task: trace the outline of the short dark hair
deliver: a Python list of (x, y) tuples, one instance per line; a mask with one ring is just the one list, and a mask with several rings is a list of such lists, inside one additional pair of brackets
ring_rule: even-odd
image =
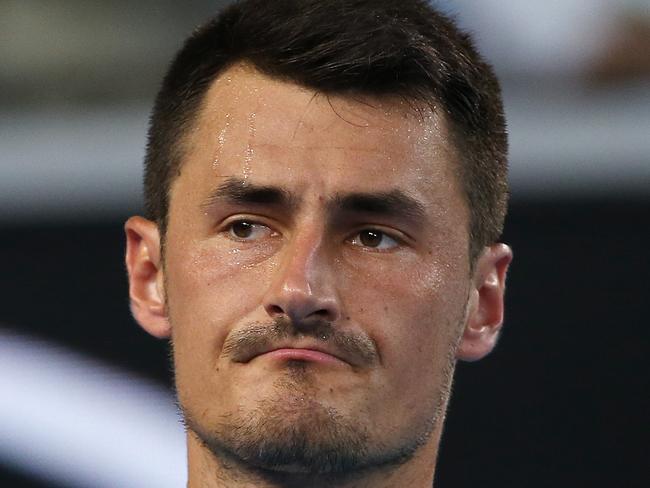
[(181, 141), (192, 125), (207, 91), (215, 79), (236, 62), (248, 62), (265, 75), (301, 85), (327, 95), (395, 95), (415, 104), (429, 106), (445, 115), (460, 164), (459, 175), (469, 209), (470, 256), (472, 264), (483, 247), (497, 241), (501, 235), (508, 199), (507, 172), (507, 136), (499, 84), (493, 71), (476, 50), (469, 35), (459, 30), (453, 21), (422, 0), (242, 0), (234, 3), (190, 36), (172, 63), (156, 99), (150, 123), (145, 163), (145, 208), (149, 218), (158, 222), (163, 238), (166, 231), (170, 187), (183, 159)]

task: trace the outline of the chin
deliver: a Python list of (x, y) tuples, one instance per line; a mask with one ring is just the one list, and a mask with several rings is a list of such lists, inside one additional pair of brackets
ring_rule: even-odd
[(206, 425), (206, 421), (197, 421), (187, 409), (183, 409), (186, 425), (217, 458), (224, 458), (259, 469), (289, 473), (329, 473), (346, 471), (360, 464), (368, 445), (367, 430), (355, 419), (345, 419), (334, 407), (322, 405), (317, 399), (293, 393), (278, 395), (258, 401), (249, 407), (240, 405), (236, 411), (223, 416), (216, 422)]
[(343, 413), (333, 405), (324, 404), (315, 398), (289, 390), (276, 389), (276, 394), (261, 400), (249, 407), (243, 405), (209, 425), (204, 422), (198, 422), (184, 409), (185, 421), (188, 428), (209, 451), (218, 459), (263, 472), (291, 474), (352, 476), (369, 469), (403, 464), (414, 456), (417, 450), (429, 440), (435, 420), (417, 425), (412, 432), (405, 432), (405, 439), (391, 439), (385, 442), (376, 437), (379, 433), (371, 431), (371, 426), (362, 412), (358, 411), (353, 416)]

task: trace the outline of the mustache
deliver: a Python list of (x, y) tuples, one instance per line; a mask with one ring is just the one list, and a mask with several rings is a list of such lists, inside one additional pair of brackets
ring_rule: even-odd
[(328, 321), (317, 319), (297, 322), (285, 317), (279, 317), (268, 323), (256, 322), (251, 324), (244, 328), (231, 332), (224, 342), (221, 355), (227, 357), (236, 362), (243, 362), (263, 351), (267, 351), (273, 348), (275, 344), (288, 339), (312, 338), (323, 344), (326, 344), (340, 353), (344, 358), (349, 359), (356, 365), (369, 366), (379, 361), (379, 355), (375, 342), (369, 337), (363, 333), (341, 330)]

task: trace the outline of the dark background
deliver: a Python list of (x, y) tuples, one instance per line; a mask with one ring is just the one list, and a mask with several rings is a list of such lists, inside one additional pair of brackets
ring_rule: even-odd
[[(602, 200), (591, 201), (515, 202), (510, 212), (504, 240), (512, 245), (516, 256), (509, 275), (506, 327), (497, 350), (482, 362), (460, 364), (440, 453), (438, 477), (440, 487), (483, 486), (506, 487), (590, 486), (647, 487), (647, 292), (650, 201)], [(37, 334), (137, 372), (165, 385), (170, 385), (165, 343), (150, 338), (133, 323), (128, 311), (121, 221), (98, 224), (3, 228), (1, 234), (4, 279), (0, 283), (4, 322), (19, 325), (20, 332)], [(27, 480), (5, 466), (0, 473), (1, 486), (50, 486)]]
[[(648, 317), (650, 214), (650, 65), (642, 53), (650, 53), (650, 2), (643, 0), (567, 1), (560, 3), (506, 0), (440, 0), (475, 36), (502, 79), (511, 137), (512, 202), (503, 240), (513, 247), (515, 258), (509, 274), (505, 330), (496, 351), (481, 362), (459, 364), (441, 447), (437, 475), (438, 487), (650, 487), (648, 472)], [(128, 307), (122, 222), (139, 210), (140, 169), (148, 110), (165, 66), (186, 35), (225, 2), (204, 0), (84, 2), (80, 0), (21, 1), (0, 0), (0, 325), (0, 330), (40, 339), (92, 357), (168, 389), (171, 383), (166, 343), (150, 338), (131, 319)], [(68, 487), (38, 480), (26, 465), (8, 463), (0, 419), (0, 487)], [(13, 392), (0, 391), (8, 400)]]

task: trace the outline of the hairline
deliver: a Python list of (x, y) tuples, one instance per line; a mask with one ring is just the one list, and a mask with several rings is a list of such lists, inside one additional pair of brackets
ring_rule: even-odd
[[(161, 235), (161, 253), (163, 260), (171, 205), (172, 187), (182, 170), (188, 150), (188, 139), (202, 114), (207, 110), (206, 98), (216, 82), (233, 69), (239, 68), (271, 80), (290, 84), (314, 91), (315, 96), (322, 95), (326, 97), (335, 96), (359, 102), (355, 97), (393, 102), (401, 99), (409, 105), (410, 112), (422, 118), (422, 108), (428, 109), (440, 119), (448, 136), (447, 148), (453, 175), (461, 193), (467, 216), (466, 229), (468, 236), (468, 255), (470, 272), (472, 272), (478, 256), (474, 251), (474, 244), (472, 235), (473, 217), (469, 192), (463, 174), (464, 157), (459, 146), (463, 137), (462, 131), (455, 127), (453, 122), (446, 112), (442, 103), (432, 94), (428, 101), (421, 100), (398, 93), (371, 94), (355, 89), (328, 92), (311, 87), (289, 77), (284, 77), (265, 72), (247, 57), (241, 57), (224, 64), (218, 71), (214, 73), (200, 94), (191, 101), (191, 106), (185, 108), (183, 114), (182, 129), (171, 144), (172, 155), (168, 172), (165, 213), (158, 224)], [(349, 123), (335, 111), (336, 116)]]

